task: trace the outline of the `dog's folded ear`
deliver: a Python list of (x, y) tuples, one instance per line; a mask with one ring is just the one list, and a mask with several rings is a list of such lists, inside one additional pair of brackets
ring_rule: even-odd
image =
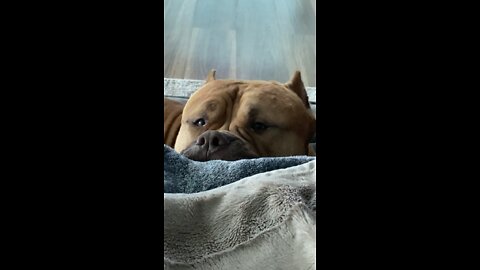
[(206, 80), (207, 84), (209, 81), (216, 80), (215, 75), (216, 71), (217, 70), (213, 69), (208, 73)]
[(289, 81), (285, 83), (285, 86), (293, 91), (299, 96), (306, 106), (308, 108), (310, 108), (307, 93), (301, 78), (301, 72), (297, 70)]

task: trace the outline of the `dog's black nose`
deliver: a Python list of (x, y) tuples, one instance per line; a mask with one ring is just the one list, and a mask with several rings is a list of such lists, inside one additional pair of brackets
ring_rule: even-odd
[(212, 151), (218, 148), (224, 147), (228, 145), (230, 142), (229, 136), (220, 132), (211, 130), (205, 132), (197, 138), (196, 143), (199, 147), (209, 149), (207, 150)]

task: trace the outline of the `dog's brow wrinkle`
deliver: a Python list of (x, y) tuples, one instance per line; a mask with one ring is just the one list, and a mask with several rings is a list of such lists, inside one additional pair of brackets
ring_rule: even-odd
[(214, 102), (209, 102), (207, 105), (207, 110), (212, 111), (216, 110), (217, 106), (218, 105)]
[(231, 95), (232, 102), (236, 100), (238, 95), (239, 90), (239, 86), (237, 85), (236, 84), (230, 93), (231, 93), (230, 97)]
[(250, 118), (255, 118), (257, 115), (258, 117), (259, 111), (257, 108), (251, 108), (248, 112), (249, 119)]

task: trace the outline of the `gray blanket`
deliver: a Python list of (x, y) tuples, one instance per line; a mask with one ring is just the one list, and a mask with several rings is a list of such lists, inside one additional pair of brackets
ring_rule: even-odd
[(229, 184), (246, 177), (260, 173), (286, 168), (306, 163), (315, 159), (315, 157), (299, 156), (294, 157), (266, 158), (250, 159), (235, 161), (224, 161), (216, 160), (214, 161), (200, 162), (193, 161), (179, 154), (167, 145), (164, 145), (164, 193), (194, 193), (208, 190)]
[[(247, 270), (269, 270), (316, 269), (316, 205), (316, 159), (300, 165), (258, 174), (233, 182), (234, 178), (226, 173), (216, 176), (216, 179), (227, 178), (232, 183), (206, 191), (190, 194), (172, 194), (164, 193), (164, 269), (181, 269), (228, 270), (232, 269)], [(209, 172), (207, 164), (191, 163), (185, 160), (185, 164), (176, 167), (178, 173), (189, 175), (188, 170), (192, 168), (202, 173)], [(172, 167), (165, 181), (175, 178), (175, 171)], [(224, 168), (235, 163), (225, 163)], [(207, 189), (197, 183), (199, 189)], [(196, 180), (194, 177), (182, 181)], [(182, 188), (189, 186), (182, 183)], [(222, 171), (217, 167), (217, 172)]]

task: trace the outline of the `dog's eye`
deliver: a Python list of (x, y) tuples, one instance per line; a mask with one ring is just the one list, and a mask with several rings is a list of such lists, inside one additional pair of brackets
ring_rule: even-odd
[(265, 124), (258, 122), (254, 122), (256, 123), (253, 123), (251, 127), (255, 132), (259, 132), (263, 131), (268, 128), (267, 127)]
[(204, 126), (206, 123), (205, 119), (201, 118), (198, 119), (193, 122), (194, 125), (199, 126)]

